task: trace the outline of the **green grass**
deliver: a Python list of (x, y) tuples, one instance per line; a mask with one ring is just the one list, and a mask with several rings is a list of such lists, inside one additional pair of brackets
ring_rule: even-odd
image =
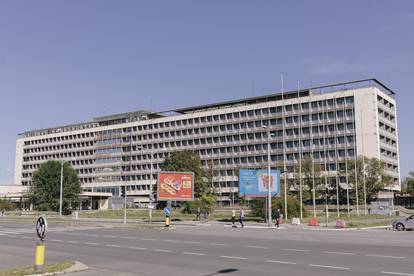
[[(80, 212), (79, 216), (80, 218), (115, 219), (122, 219), (124, 216), (124, 210), (100, 210), (98, 211), (86, 211)], [(148, 221), (149, 219), (149, 213), (148, 209), (127, 209), (127, 218)], [(231, 219), (231, 210), (217, 210), (209, 215), (209, 220), (220, 220)], [(178, 210), (173, 210), (171, 214), (172, 220), (195, 220), (196, 216), (195, 214), (185, 214)], [(165, 216), (162, 210), (153, 210), (152, 215), (153, 221), (164, 221)], [(201, 214), (201, 220), (203, 220), (203, 214)]]
[[(384, 226), (389, 225), (395, 220), (399, 218), (398, 216), (389, 216), (374, 214), (365, 215), (362, 213), (358, 216), (355, 214), (351, 214), (348, 218), (347, 214), (340, 214), (338, 219), (336, 212), (334, 213), (330, 212), (328, 220), (330, 228), (335, 226), (336, 220), (340, 219), (346, 221), (346, 228), (358, 228), (378, 226)], [(324, 226), (326, 222), (326, 216), (322, 213), (317, 213), (317, 218), (320, 225)], [(307, 224), (312, 216), (308, 216), (310, 217), (304, 218), (303, 223)]]
[(71, 261), (66, 261), (64, 262), (47, 265), (44, 266), (44, 270), (42, 271), (35, 271), (33, 267), (19, 268), (6, 270), (4, 271), (0, 271), (0, 276), (20, 276), (33, 274), (48, 273), (62, 271), (70, 267), (75, 263)]

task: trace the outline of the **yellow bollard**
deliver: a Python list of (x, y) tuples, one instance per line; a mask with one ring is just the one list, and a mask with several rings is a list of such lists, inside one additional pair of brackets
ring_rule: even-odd
[(45, 246), (43, 242), (43, 241), (36, 243), (35, 260), (35, 271), (39, 271), (43, 270), (45, 258)]
[(167, 216), (165, 220), (165, 227), (169, 227), (170, 223), (170, 217)]

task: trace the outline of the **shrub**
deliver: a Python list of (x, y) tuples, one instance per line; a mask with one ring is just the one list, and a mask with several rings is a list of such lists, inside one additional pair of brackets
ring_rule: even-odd
[[(266, 199), (262, 198), (254, 199), (250, 202), (251, 210), (251, 216), (261, 217), (265, 217), (265, 212), (266, 210), (265, 205)], [(296, 199), (292, 197), (287, 197), (288, 213), (288, 217), (300, 217), (300, 202)], [(285, 207), (284, 198), (272, 198), (272, 214), (274, 215), (277, 209), (279, 209), (280, 213), (284, 215), (285, 211)], [(303, 204), (302, 208), (303, 216), (306, 217), (308, 213), (306, 209), (305, 209)]]

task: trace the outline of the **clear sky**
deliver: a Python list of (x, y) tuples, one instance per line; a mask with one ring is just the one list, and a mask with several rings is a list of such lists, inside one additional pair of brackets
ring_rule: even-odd
[(295, 89), (298, 80), (305, 86), (326, 84), (375, 77), (397, 92), (401, 172), (404, 177), (409, 170), (414, 170), (413, 84), (414, 72), (414, 1), (330, 1), (263, 1), (237, 0), (181, 1), (73, 0), (30, 1), (0, 0), (0, 183), (12, 183), (14, 175), (15, 142), (18, 133), (29, 130), (86, 121), (98, 116), (142, 109), (165, 110), (280, 91), (280, 73), (284, 71), (286, 88)]

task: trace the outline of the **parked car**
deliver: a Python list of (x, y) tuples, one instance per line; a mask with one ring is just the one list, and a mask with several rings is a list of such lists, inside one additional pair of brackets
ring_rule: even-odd
[(407, 229), (414, 229), (414, 215), (412, 215), (407, 218), (402, 218), (393, 222), (393, 229), (395, 229), (399, 231), (403, 231)]

